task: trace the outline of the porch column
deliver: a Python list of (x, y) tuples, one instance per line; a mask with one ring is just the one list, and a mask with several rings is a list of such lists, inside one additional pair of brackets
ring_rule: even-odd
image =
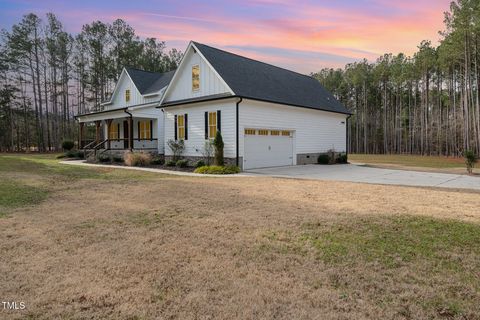
[(82, 146), (83, 138), (84, 128), (84, 124), (83, 122), (79, 122), (79, 128), (78, 145), (78, 149), (82, 149), (83, 145)]
[(128, 128), (128, 147), (130, 151), (133, 149), (133, 121), (132, 117), (128, 117), (130, 118), (127, 118)]
[(100, 136), (101, 120), (97, 120), (96, 122), (95, 120), (96, 134), (96, 144), (100, 143), (100, 138), (101, 140)]
[(110, 149), (111, 146), (110, 141), (109, 133), (110, 131), (110, 127), (112, 123), (113, 119), (106, 119), (107, 136), (107, 149)]

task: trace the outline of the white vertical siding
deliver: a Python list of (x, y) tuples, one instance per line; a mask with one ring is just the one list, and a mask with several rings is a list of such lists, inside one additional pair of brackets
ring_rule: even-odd
[(244, 99), (240, 105), (239, 110), (239, 122), (240, 140), (239, 144), (240, 156), (243, 157), (244, 139), (244, 128), (288, 129), (294, 131), (294, 153), (296, 154), (325, 152), (331, 149), (341, 152), (346, 152), (346, 121), (347, 115), (305, 108), (296, 107), (270, 103), (260, 102)]
[(236, 157), (235, 141), (236, 137), (235, 132), (236, 125), (235, 102), (231, 101), (219, 101), (192, 105), (169, 107), (165, 108), (165, 117), (164, 121), (165, 125), (165, 155), (173, 155), (167, 145), (167, 141), (175, 138), (174, 127), (174, 115), (188, 114), (188, 138), (185, 142), (186, 149), (183, 155), (188, 156), (197, 156), (201, 157), (205, 142), (205, 120), (204, 116), (205, 112), (209, 112), (221, 110), (221, 131), (225, 146), (224, 149), (224, 156), (231, 158)]
[[(186, 53), (185, 59), (182, 63), (181, 69), (178, 69), (175, 81), (171, 83), (171, 87), (165, 98), (164, 102), (179, 100), (224, 93), (229, 92), (222, 79), (216, 75), (214, 71), (199, 54), (190, 49), (188, 53)], [(192, 91), (192, 66), (199, 65), (200, 69), (200, 89), (196, 91)]]
[[(120, 108), (128, 107), (151, 102), (158, 101), (161, 99), (161, 95), (150, 96), (146, 98), (140, 94), (136, 87), (128, 75), (126, 71), (123, 71), (118, 81), (117, 87), (114, 92), (112, 98), (112, 103), (105, 106), (105, 110), (115, 109)], [(130, 90), (130, 98), (129, 102), (125, 101), (125, 94), (126, 90)]]

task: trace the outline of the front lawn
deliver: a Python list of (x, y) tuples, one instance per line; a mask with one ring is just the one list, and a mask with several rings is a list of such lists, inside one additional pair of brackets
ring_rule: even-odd
[(480, 196), (479, 192), (333, 182), (251, 177), (212, 178), (175, 176), (111, 168), (96, 168), (62, 165), (51, 155), (0, 155), (0, 250), (2, 254), (0, 292), (5, 300), (24, 301), (27, 307), (24, 311), (0, 311), (0, 318), (137, 319), (273, 319), (479, 319), (480, 309)]

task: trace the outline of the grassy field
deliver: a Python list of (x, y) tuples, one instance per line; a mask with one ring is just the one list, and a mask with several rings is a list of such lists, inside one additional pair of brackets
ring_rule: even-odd
[[(458, 158), (438, 156), (399, 155), (387, 155), (379, 154), (375, 155), (369, 154), (349, 154), (349, 161), (363, 163), (371, 166), (404, 169), (417, 169), (429, 171), (433, 171), (457, 173), (466, 173), (465, 160), (462, 158)], [(475, 173), (480, 174), (480, 169), (476, 167)]]
[(0, 155), (0, 295), (3, 301), (25, 301), (26, 309), (22, 311), (0, 310), (0, 319), (86, 319), (259, 319), (480, 319), (480, 194), (476, 192), (332, 182), (260, 178), (243, 178), (182, 177), (110, 168), (96, 169), (58, 164), (51, 156)]

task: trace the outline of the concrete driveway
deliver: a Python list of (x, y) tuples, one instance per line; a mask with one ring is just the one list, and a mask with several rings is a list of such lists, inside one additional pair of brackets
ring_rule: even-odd
[(247, 170), (246, 173), (252, 175), (264, 175), (277, 177), (307, 179), (329, 180), (380, 184), (435, 187), (471, 189), (480, 190), (480, 177), (475, 177), (464, 175), (398, 170), (374, 168), (350, 164), (344, 165), (307, 165), (267, 168)]

